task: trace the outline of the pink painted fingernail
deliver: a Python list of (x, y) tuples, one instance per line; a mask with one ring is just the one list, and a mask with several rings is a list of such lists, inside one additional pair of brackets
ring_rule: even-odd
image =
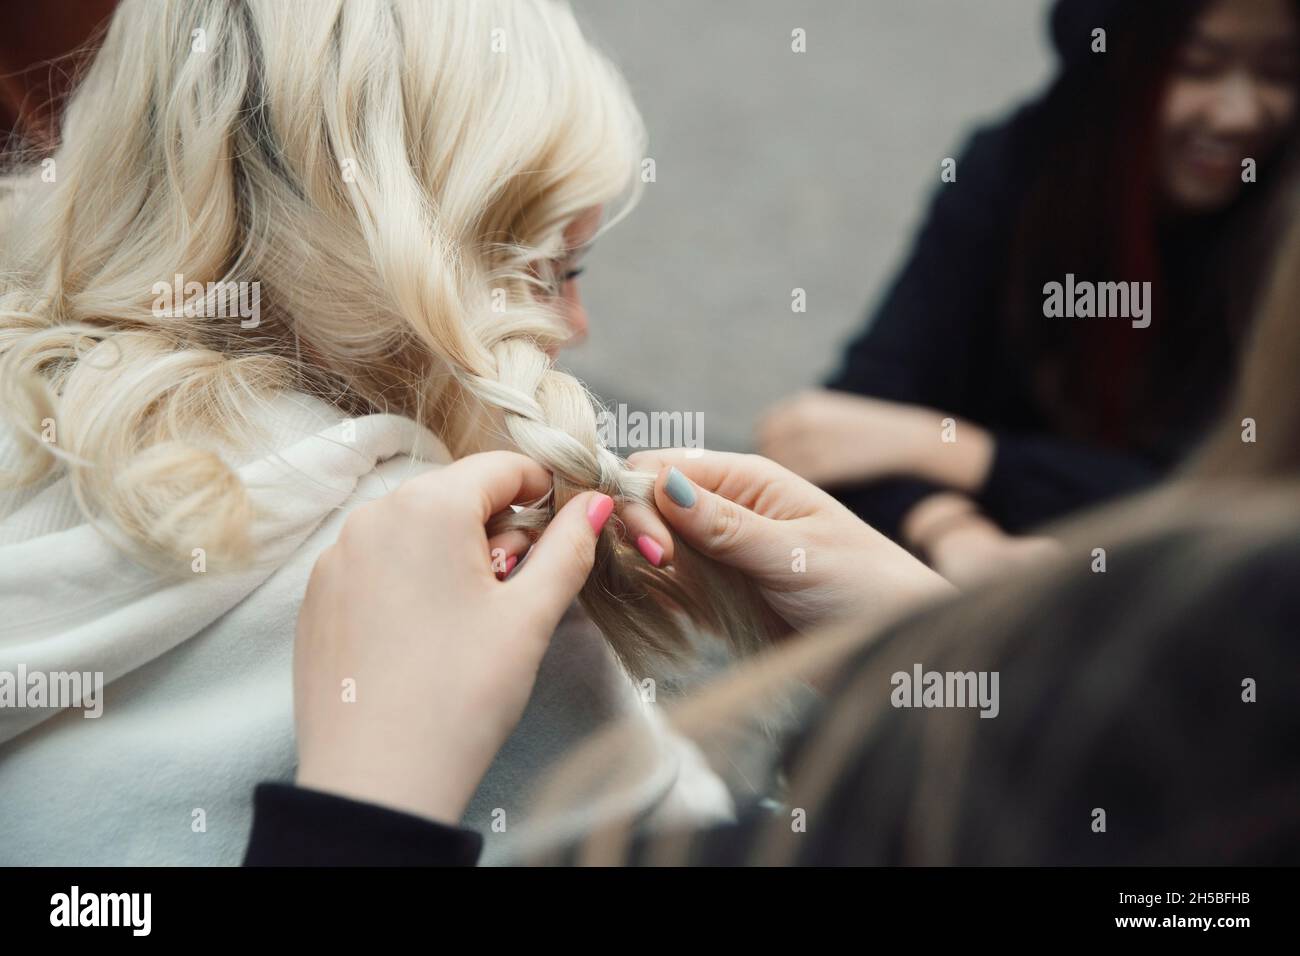
[(609, 495), (597, 494), (592, 500), (588, 507), (587, 518), (594, 531), (599, 534), (613, 511), (614, 501)]
[(664, 550), (656, 541), (647, 535), (641, 535), (636, 540), (636, 547), (649, 563), (656, 567), (658, 567), (662, 561)]
[(505, 580), (518, 562), (518, 556), (512, 555), (507, 558), (503, 568), (495, 572), (495, 576), (500, 580)]

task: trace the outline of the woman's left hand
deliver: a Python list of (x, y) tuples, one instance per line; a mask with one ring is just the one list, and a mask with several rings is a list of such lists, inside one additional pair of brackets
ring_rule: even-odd
[(597, 537), (614, 506), (610, 498), (592, 491), (575, 497), (557, 514), (516, 573), (501, 581), (500, 553), (494, 562), (492, 543), (509, 548), (522, 542), (489, 540), (484, 529), (491, 516), (513, 504), (539, 500), (552, 488), (549, 472), (526, 457), (507, 451), (474, 455), (404, 483), (394, 492), (351, 513), (336, 543), (321, 555), (311, 576), (299, 618), (294, 660), (295, 712), (299, 758), (297, 784), (455, 824), (492, 761), (521, 717), (553, 630), (591, 572)]

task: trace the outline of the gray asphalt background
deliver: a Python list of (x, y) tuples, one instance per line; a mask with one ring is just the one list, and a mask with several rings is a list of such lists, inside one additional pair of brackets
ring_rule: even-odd
[[(1045, 0), (574, 0), (583, 27), (622, 67), (646, 119), (657, 175), (636, 211), (593, 249), (583, 283), (592, 325), (590, 340), (562, 360), (605, 400), (647, 410), (700, 412), (710, 448), (749, 448), (754, 421), (765, 406), (825, 375), (901, 261), (940, 174), (941, 160), (954, 154), (974, 125), (997, 118), (1048, 78), (1052, 62), (1045, 29)], [(791, 312), (791, 289), (806, 289), (807, 312)], [(791, 30), (806, 30), (807, 53), (791, 52)]]

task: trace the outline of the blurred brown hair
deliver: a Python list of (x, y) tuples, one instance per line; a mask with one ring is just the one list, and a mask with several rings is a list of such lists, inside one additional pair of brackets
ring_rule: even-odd
[[(1300, 365), (1300, 213), (1300, 175), (1292, 175), (1292, 193), (1288, 198), (1289, 224), (1276, 253), (1270, 275), (1262, 293), (1258, 312), (1239, 365), (1234, 393), (1217, 428), (1183, 470), (1187, 478), (1204, 480), (1280, 478), (1300, 475), (1300, 389), (1297, 385), (1297, 369)], [(1256, 429), (1255, 442), (1243, 441), (1244, 419), (1253, 419)]]

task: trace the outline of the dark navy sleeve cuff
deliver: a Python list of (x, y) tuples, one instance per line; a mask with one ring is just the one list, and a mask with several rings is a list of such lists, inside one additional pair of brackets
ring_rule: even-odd
[(482, 836), (473, 831), (436, 822), (411, 814), (315, 790), (283, 784), (264, 783), (255, 788), (253, 824), (244, 864), (248, 866), (474, 866), (482, 849)]

